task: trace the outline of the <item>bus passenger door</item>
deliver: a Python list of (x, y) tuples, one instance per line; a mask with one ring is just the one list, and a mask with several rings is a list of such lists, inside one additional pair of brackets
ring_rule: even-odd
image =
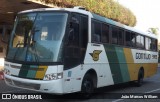
[(67, 74), (65, 78), (71, 79), (70, 80), (70, 82), (65, 82), (65, 90), (68, 89), (68, 91), (75, 91), (80, 89), (80, 86), (77, 85), (80, 85), (81, 80), (76, 80), (81, 77), (81, 73), (80, 71), (84, 60), (85, 54), (86, 49), (88, 40), (88, 17), (84, 16), (81, 15), (76, 13), (72, 13), (72, 14), (68, 31), (68, 35), (66, 39), (64, 58), (64, 70), (67, 70)]
[(73, 15), (75, 16), (71, 15), (74, 17), (71, 17), (71, 19), (68, 30), (68, 34), (66, 38), (65, 50), (64, 63), (64, 69), (70, 69), (75, 67), (79, 65), (80, 63), (80, 53), (79, 38), (79, 16), (77, 15)]

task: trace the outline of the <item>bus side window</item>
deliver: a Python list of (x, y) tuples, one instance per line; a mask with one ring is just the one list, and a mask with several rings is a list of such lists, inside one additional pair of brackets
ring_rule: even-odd
[(144, 48), (144, 36), (138, 35), (136, 37), (136, 46), (139, 48)]
[(118, 37), (118, 43), (119, 45), (123, 45), (124, 41), (124, 30), (120, 29), (119, 28)]
[(151, 48), (153, 51), (157, 51), (157, 40), (153, 39), (151, 39)]
[(102, 40), (101, 38), (102, 42), (103, 43), (108, 43), (109, 41), (109, 25), (105, 24), (102, 24)]
[(96, 21), (92, 20), (92, 24), (90, 25), (92, 25), (91, 29), (92, 33), (92, 42), (95, 43), (93, 42), (97, 43), (100, 43), (101, 41), (101, 23), (100, 23)]
[(67, 46), (79, 46), (79, 15), (77, 18), (75, 14), (75, 18), (73, 14), (72, 21), (71, 23), (70, 21), (70, 26), (68, 40), (69, 38), (69, 45)]
[(151, 50), (151, 39), (147, 37), (145, 37), (145, 46), (146, 50)]
[(118, 42), (118, 28), (114, 27), (112, 27), (112, 44), (117, 44)]
[(131, 33), (127, 31), (125, 33), (125, 45), (127, 46), (131, 46)]
[(131, 46), (134, 47), (136, 46), (136, 35), (133, 31), (131, 34)]

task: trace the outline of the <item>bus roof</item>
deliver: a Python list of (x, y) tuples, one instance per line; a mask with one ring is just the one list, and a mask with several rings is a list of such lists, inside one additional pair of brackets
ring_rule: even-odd
[(148, 32), (149, 33), (141, 31), (136, 29), (132, 27), (127, 26), (118, 22), (117, 22), (105, 17), (103, 17), (94, 13), (92, 13), (83, 9), (78, 9), (78, 7), (74, 7), (76, 8), (44, 8), (34, 9), (22, 11), (17, 14), (26, 13), (32, 12), (45, 11), (58, 11), (56, 10), (61, 11), (65, 11), (74, 12), (81, 13), (87, 15), (91, 16), (90, 17), (100, 21), (105, 22), (112, 25), (117, 26), (130, 31), (141, 34), (142, 35), (143, 35), (157, 39), (157, 35), (153, 34)]
[(89, 15), (91, 13), (89, 12), (88, 11), (76, 8), (37, 8), (39, 9), (34, 9), (22, 11), (17, 14), (24, 13), (34, 12), (43, 11), (67, 11), (81, 13), (87, 15)]

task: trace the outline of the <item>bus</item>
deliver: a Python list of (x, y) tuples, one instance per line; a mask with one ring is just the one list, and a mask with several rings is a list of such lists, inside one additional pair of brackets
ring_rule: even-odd
[(144, 78), (152, 76), (157, 72), (158, 59), (157, 42), (157, 38), (154, 34), (150, 34), (139, 31), (131, 27), (126, 26), (117, 22), (101, 16), (90, 12), (81, 7), (76, 7), (72, 8), (42, 8), (30, 10), (19, 12), (16, 18), (7, 51), (5, 61), (4, 68), (5, 66), (4, 75), (6, 84), (11, 86), (45, 93), (58, 94), (65, 94), (69, 93), (78, 92), (84, 93), (84, 97), (89, 97), (93, 93), (95, 88), (103, 87), (131, 81), (136, 81), (137, 86), (141, 86)]

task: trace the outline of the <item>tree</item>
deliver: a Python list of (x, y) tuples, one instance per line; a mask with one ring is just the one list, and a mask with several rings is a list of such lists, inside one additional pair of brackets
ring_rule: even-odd
[(158, 28), (149, 28), (148, 31), (149, 32), (157, 35), (159, 30)]
[(97, 14), (108, 18), (116, 21), (126, 25), (129, 26), (135, 27), (133, 26), (135, 26), (137, 21), (136, 18), (136, 17), (131, 10), (125, 7), (119, 3), (114, 0), (31, 0), (34, 1), (39, 1), (45, 4), (52, 4), (59, 7), (68, 7), (81, 6), (85, 8), (89, 11)]

